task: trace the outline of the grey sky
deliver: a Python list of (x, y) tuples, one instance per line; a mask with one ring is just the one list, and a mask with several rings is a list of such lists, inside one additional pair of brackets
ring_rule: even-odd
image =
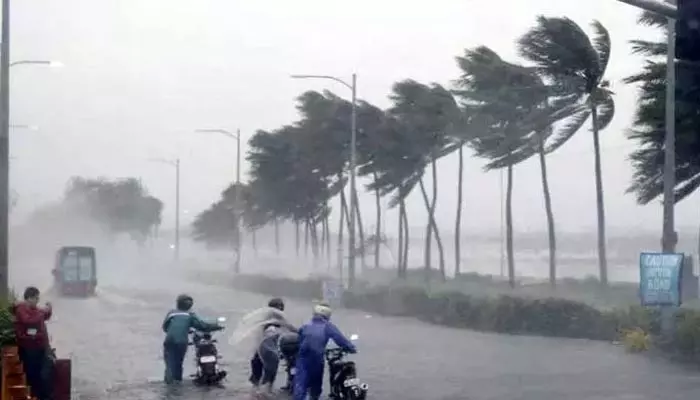
[[(192, 215), (211, 204), (234, 175), (235, 142), (223, 137), (195, 135), (194, 128), (211, 127), (240, 128), (246, 141), (256, 129), (272, 129), (296, 119), (293, 99), (305, 89), (329, 89), (346, 96), (346, 89), (331, 82), (291, 81), (289, 73), (318, 73), (348, 76), (355, 70), (359, 75), (359, 96), (380, 106), (388, 106), (387, 95), (393, 82), (406, 78), (447, 84), (458, 75), (454, 60), (465, 48), (486, 44), (508, 59), (515, 59), (513, 40), (533, 25), (537, 14), (569, 17), (586, 27), (596, 17), (610, 30), (614, 46), (608, 76), (613, 82), (618, 111), (615, 119), (603, 135), (603, 162), (608, 224), (612, 228), (643, 229), (660, 228), (660, 206), (637, 207), (632, 196), (623, 194), (632, 172), (626, 158), (632, 145), (623, 135), (632, 118), (636, 89), (619, 83), (621, 78), (638, 70), (642, 60), (630, 55), (629, 39), (655, 37), (655, 31), (636, 25), (637, 10), (614, 0), (515, 0), (501, 3), (485, 0), (382, 1), (357, 0), (350, 2), (310, 0), (26, 0), (13, 2), (12, 59), (49, 59), (62, 61), (66, 68), (52, 69), (36, 66), (20, 66), (12, 69), (12, 123), (40, 125), (40, 131), (12, 131), (12, 186), (20, 195), (18, 217), (40, 203), (59, 197), (69, 176), (138, 176), (166, 205), (166, 224), (172, 217), (174, 172), (166, 166), (145, 161), (151, 157), (182, 157), (183, 207)], [(555, 215), (561, 230), (580, 230), (595, 227), (593, 162), (591, 136), (585, 131), (548, 159)], [(470, 160), (466, 166), (465, 230), (498, 229), (498, 172), (482, 174), (480, 160)], [(538, 165), (534, 160), (516, 168), (515, 207), (516, 229), (532, 231), (545, 228)], [(456, 161), (448, 158), (440, 163), (439, 225), (452, 228), (455, 208)], [(687, 226), (698, 222), (697, 195), (678, 206), (678, 224)], [(409, 207), (415, 225), (426, 215), (419, 196), (412, 196)], [(374, 213), (371, 196), (361, 199), (366, 219)], [(395, 214), (386, 216), (393, 231)]]

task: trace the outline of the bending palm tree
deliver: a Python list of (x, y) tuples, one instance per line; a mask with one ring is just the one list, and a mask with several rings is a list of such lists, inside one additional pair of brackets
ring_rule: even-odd
[(537, 25), (518, 40), (519, 51), (523, 57), (534, 63), (536, 69), (550, 87), (554, 98), (550, 104), (550, 114), (546, 124), (552, 124), (559, 121), (565, 121), (564, 125), (556, 130), (554, 140), (546, 149), (547, 152), (555, 151), (576, 133), (590, 117), (593, 135), (598, 233), (598, 250), (600, 281), (606, 287), (608, 282), (608, 273), (606, 251), (605, 218), (599, 138), (599, 133), (607, 127), (613, 118), (615, 109), (612, 93), (608, 88), (609, 82), (603, 79), (609, 60), (611, 48), (609, 34), (603, 25), (596, 21), (592, 24), (595, 34), (592, 39), (574, 22), (567, 18), (549, 18), (540, 16), (537, 21)]

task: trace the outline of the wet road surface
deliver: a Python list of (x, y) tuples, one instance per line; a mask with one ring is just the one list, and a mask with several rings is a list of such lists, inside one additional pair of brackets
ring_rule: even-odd
[[(265, 296), (236, 292), (224, 286), (194, 282), (182, 273), (164, 273), (159, 269), (140, 268), (113, 273), (105, 278), (98, 297), (84, 300), (54, 299), (55, 320), (49, 326), (54, 344), (62, 356), (69, 355), (73, 358), (74, 391), (77, 399), (249, 399), (251, 395), (246, 381), (248, 355), (228, 343), (229, 334), (240, 316), (266, 303)], [(370, 398), (392, 400), (452, 400), (463, 399), (486, 400), (601, 400), (605, 399), (650, 400), (696, 399), (700, 386), (700, 372), (646, 356), (625, 354), (622, 348), (599, 342), (493, 335), (433, 326), (410, 319), (377, 317), (354, 311), (335, 311), (334, 320), (344, 332), (360, 334), (357, 359), (360, 375), (370, 386)], [(228, 365), (229, 378), (225, 389), (199, 389), (187, 384), (169, 391), (158, 380), (162, 373), (160, 324), (176, 295), (184, 290), (195, 297), (197, 312), (206, 317), (226, 316), (231, 329), (220, 335), (220, 352)], [(299, 323), (309, 317), (310, 304), (290, 301), (288, 307), (292, 320)], [(189, 357), (185, 363), (186, 372), (193, 370)], [(139, 276), (138, 281), (129, 280), (129, 276)]]

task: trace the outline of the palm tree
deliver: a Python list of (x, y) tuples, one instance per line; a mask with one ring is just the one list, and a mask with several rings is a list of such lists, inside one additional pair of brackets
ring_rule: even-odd
[[(437, 172), (437, 161), (442, 155), (449, 142), (449, 137), (447, 133), (453, 131), (454, 121), (459, 117), (459, 109), (451, 92), (438, 84), (424, 85), (412, 80), (405, 80), (394, 85), (391, 98), (394, 103), (388, 113), (399, 122), (403, 130), (410, 132), (410, 136), (414, 138), (413, 146), (417, 149), (423, 161), (419, 166), (420, 170), (420, 176), (418, 182), (425, 205), (429, 215), (429, 219), (426, 229), (424, 263), (425, 263), (426, 279), (430, 279), (431, 269), (431, 240), (434, 233), (438, 248), (440, 271), (442, 279), (446, 278), (444, 251), (438, 228), (435, 219), (435, 213), (437, 202), (438, 185)], [(422, 178), (424, 166), (430, 166), (432, 185), (432, 193), (429, 197)]]
[[(550, 132), (546, 127), (541, 129), (533, 121), (539, 121), (541, 115), (550, 110), (544, 106), (549, 92), (533, 69), (503, 61), (493, 50), (483, 46), (472, 50), (466, 50), (465, 55), (456, 59), (463, 75), (456, 81), (457, 89), (455, 93), (461, 100), (464, 109), (469, 116), (468, 129), (476, 135), (469, 143), (479, 156), (489, 159), (486, 170), (507, 168), (506, 215), (506, 240), (509, 280), (510, 286), (515, 287), (515, 268), (513, 240), (512, 194), (513, 188), (513, 167), (540, 151)], [(543, 166), (543, 178), (546, 183), (546, 166)], [(544, 185), (548, 197), (548, 186)]]
[(608, 88), (610, 83), (604, 79), (611, 51), (610, 37), (605, 27), (598, 20), (592, 23), (594, 34), (591, 39), (575, 22), (567, 18), (551, 18), (540, 16), (537, 20), (537, 24), (518, 40), (518, 48), (521, 55), (533, 63), (537, 71), (549, 86), (554, 97), (549, 106), (551, 111), (548, 123), (559, 121), (566, 121), (565, 125), (556, 130), (553, 142), (546, 148), (546, 152), (553, 152), (578, 132), (590, 116), (593, 136), (598, 235), (598, 248), (600, 279), (602, 285), (607, 286), (608, 272), (606, 250), (605, 219), (599, 137), (600, 132), (606, 128), (613, 118), (615, 109), (614, 105), (613, 94)]
[[(630, 156), (634, 170), (633, 181), (627, 192), (635, 192), (639, 204), (647, 204), (660, 196), (663, 192), (664, 142), (666, 123), (665, 117), (666, 85), (666, 62), (667, 46), (666, 41), (654, 42), (639, 40), (633, 40), (632, 44), (634, 53), (646, 56), (647, 60), (640, 72), (625, 79), (627, 84), (639, 84), (640, 94), (637, 101), (637, 110), (633, 127), (630, 131), (629, 137), (638, 142), (639, 146)], [(700, 185), (700, 135), (696, 127), (700, 124), (700, 116), (697, 111), (700, 107), (697, 102), (682, 96), (676, 96), (676, 141), (675, 202), (681, 201), (697, 190)], [(666, 18), (648, 12), (640, 14), (639, 22), (659, 29), (666, 32), (667, 22)]]

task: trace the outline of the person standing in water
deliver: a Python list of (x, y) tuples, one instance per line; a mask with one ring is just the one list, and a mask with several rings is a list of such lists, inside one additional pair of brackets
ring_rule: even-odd
[[(279, 352), (277, 343), (280, 334), (287, 332), (296, 332), (297, 328), (286, 320), (284, 313), (285, 305), (283, 300), (279, 298), (273, 298), (268, 303), (269, 312), (267, 313), (266, 318), (261, 325), (262, 333), (260, 337), (254, 354), (250, 361), (251, 373), (249, 380), (257, 390), (261, 385), (267, 392), (271, 392), (277, 375), (279, 364)], [(288, 382), (287, 385), (292, 385), (292, 382)]]
[(224, 329), (219, 324), (209, 323), (202, 320), (191, 310), (194, 303), (192, 296), (181, 294), (176, 298), (176, 309), (167, 313), (162, 324), (162, 330), (166, 335), (163, 344), (163, 357), (165, 365), (164, 380), (166, 384), (178, 383), (183, 381), (183, 362), (188, 348), (190, 328), (204, 332), (210, 332)]

